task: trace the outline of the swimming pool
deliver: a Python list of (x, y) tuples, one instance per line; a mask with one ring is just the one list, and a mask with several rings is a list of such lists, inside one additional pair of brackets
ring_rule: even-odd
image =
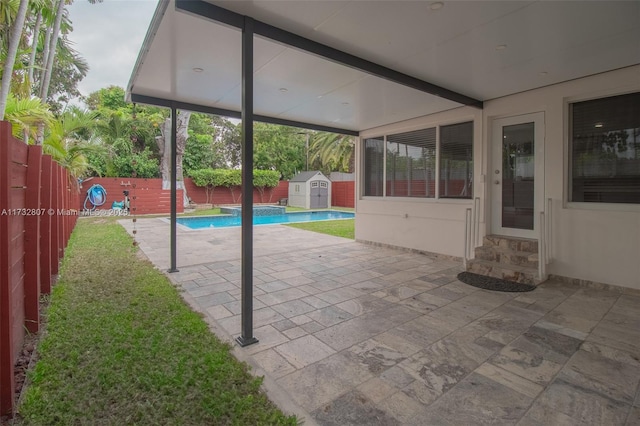
[[(355, 213), (331, 210), (323, 211), (295, 212), (278, 215), (262, 216), (253, 216), (253, 225), (263, 225), (289, 223), (343, 219), (350, 219), (355, 217)], [(216, 216), (187, 217), (177, 218), (177, 223), (185, 226), (191, 229), (201, 229), (231, 227), (236, 227), (241, 225), (241, 216), (218, 215)]]

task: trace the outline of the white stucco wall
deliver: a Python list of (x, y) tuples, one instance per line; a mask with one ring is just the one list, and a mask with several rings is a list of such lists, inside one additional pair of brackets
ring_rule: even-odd
[[(493, 119), (543, 111), (545, 116), (545, 157), (544, 200), (551, 198), (553, 203), (552, 220), (553, 237), (552, 244), (553, 263), (548, 266), (548, 272), (552, 274), (640, 289), (640, 205), (624, 205), (589, 203), (568, 203), (568, 106), (570, 102), (616, 95), (640, 90), (640, 65), (521, 93), (485, 102), (482, 111), (466, 107), (362, 132), (361, 139), (393, 133), (474, 119), (474, 197), (480, 197), (482, 209), (480, 228), (482, 234), (491, 232), (485, 218), (491, 215), (486, 181), (491, 180), (487, 173), (491, 136), (491, 126)], [(362, 170), (361, 166), (358, 174), (356, 217), (356, 239), (364, 240), (462, 257), (464, 249), (464, 211), (473, 204), (471, 200), (450, 200), (379, 198), (361, 197)], [(361, 143), (358, 143), (357, 166), (361, 165)]]
[(555, 259), (548, 267), (548, 273), (640, 289), (640, 205), (625, 205), (590, 203), (568, 203), (568, 161), (569, 115), (568, 104), (572, 102), (621, 94), (640, 90), (640, 66), (635, 66), (522, 93), (486, 102), (484, 110), (485, 122), (485, 140), (490, 140), (490, 129), (486, 124), (496, 117), (541, 111), (545, 112), (545, 200), (551, 197), (554, 207), (552, 212), (553, 230), (552, 252)]
[[(428, 199), (389, 197), (363, 197), (361, 189), (362, 171), (360, 166), (356, 188), (356, 239), (461, 257), (464, 250), (464, 221), (466, 209), (472, 206), (473, 200), (445, 199)], [(483, 163), (482, 136), (482, 110), (469, 107), (464, 107), (432, 115), (414, 119), (366, 131), (361, 133), (360, 140), (385, 134), (403, 132), (430, 127), (470, 121), (474, 121), (474, 197), (483, 196), (485, 187), (477, 178), (481, 173)], [(357, 144), (357, 157), (356, 164), (361, 165), (362, 142)]]

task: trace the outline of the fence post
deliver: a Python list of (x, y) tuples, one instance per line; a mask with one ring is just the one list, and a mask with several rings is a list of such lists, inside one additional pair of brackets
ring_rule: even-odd
[[(28, 332), (37, 333), (39, 329), (40, 264), (40, 214), (25, 215), (25, 282), (24, 295), (25, 323)], [(30, 146), (28, 152), (26, 191), (26, 198), (25, 203), (28, 210), (40, 213), (40, 195), (42, 146)], [(42, 214), (49, 214), (45, 210)]]
[(64, 254), (64, 238), (66, 229), (64, 221), (64, 217), (58, 213), (64, 208), (64, 199), (66, 190), (65, 181), (64, 183), (65, 175), (65, 169), (57, 163), (58, 173), (58, 177), (57, 181), (58, 189), (58, 206), (56, 210), (56, 217), (58, 221), (59, 225), (58, 236), (58, 266)]
[(51, 187), (51, 192), (50, 209), (53, 213), (51, 216), (51, 244), (50, 253), (51, 265), (50, 263), (52, 277), (58, 274), (59, 246), (59, 239), (58, 235), (59, 231), (59, 222), (56, 214), (58, 207), (59, 191), (58, 180), (59, 182), (58, 174), (59, 176), (57, 163), (52, 162), (51, 175), (51, 179), (50, 183)]
[[(13, 357), (13, 340), (12, 336), (13, 324), (13, 317), (11, 307), (11, 293), (10, 282), (11, 274), (10, 259), (9, 214), (1, 214), (0, 219), (0, 415), (12, 414), (15, 387)], [(10, 123), (2, 121), (0, 125), (0, 209), (7, 209), (11, 207), (10, 203), (11, 171), (10, 147), (13, 143)]]
[(69, 207), (69, 175), (68, 171), (65, 167), (62, 174), (61, 185), (63, 197), (62, 204), (61, 208), (62, 208), (63, 215), (61, 218), (63, 225), (63, 229), (61, 246), (63, 249), (63, 255), (64, 253), (64, 249), (66, 249), (67, 245), (69, 230), (69, 224), (68, 217), (65, 213)]
[(51, 278), (52, 274), (51, 259), (51, 225), (53, 216), (50, 210), (52, 205), (51, 200), (52, 174), (52, 158), (48, 155), (43, 155), (41, 165), (42, 174), (41, 175), (41, 182), (43, 183), (40, 188), (40, 206), (45, 212), (41, 219), (40, 248), (40, 264), (41, 292), (45, 294), (49, 294), (51, 290)]

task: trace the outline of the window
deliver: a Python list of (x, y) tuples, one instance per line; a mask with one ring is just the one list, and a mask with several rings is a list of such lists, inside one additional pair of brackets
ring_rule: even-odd
[[(473, 160), (473, 121), (446, 126), (434, 127), (365, 139), (363, 143), (363, 168), (364, 172), (363, 191), (364, 196), (393, 197), (435, 198), (472, 198)], [(436, 167), (440, 168), (438, 180)]]
[(386, 195), (393, 197), (435, 197), (435, 168), (436, 128), (430, 128), (415, 131), (391, 135), (387, 136), (386, 171)]
[(575, 103), (571, 104), (570, 171), (571, 201), (576, 202), (609, 203), (627, 203), (640, 204), (640, 93), (635, 93)]
[(384, 139), (383, 137), (364, 139), (364, 185), (363, 192), (365, 196), (383, 196), (384, 165)]
[(472, 194), (473, 172), (473, 123), (471, 122), (457, 124), (440, 127), (440, 169), (439, 192), (441, 198), (471, 198)]
[(324, 182), (320, 182), (320, 188), (328, 188), (328, 183), (323, 181)]

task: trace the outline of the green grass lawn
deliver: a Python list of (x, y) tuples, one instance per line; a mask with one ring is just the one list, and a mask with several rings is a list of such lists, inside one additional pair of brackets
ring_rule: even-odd
[(261, 380), (250, 375), (246, 366), (233, 358), (227, 345), (220, 342), (209, 330), (202, 318), (188, 307), (168, 279), (148, 262), (138, 258), (130, 237), (118, 223), (101, 219), (84, 219), (79, 221), (66, 252), (58, 284), (54, 288), (47, 314), (47, 328), (38, 347), (39, 360), (29, 376), (30, 381), (19, 409), (18, 424), (155, 425), (219, 425), (296, 424), (296, 418), (286, 416), (273, 405), (260, 390)]
[(320, 221), (314, 222), (294, 223), (285, 225), (296, 228), (342, 237), (344, 238), (355, 239), (354, 219), (346, 219), (342, 220)]

